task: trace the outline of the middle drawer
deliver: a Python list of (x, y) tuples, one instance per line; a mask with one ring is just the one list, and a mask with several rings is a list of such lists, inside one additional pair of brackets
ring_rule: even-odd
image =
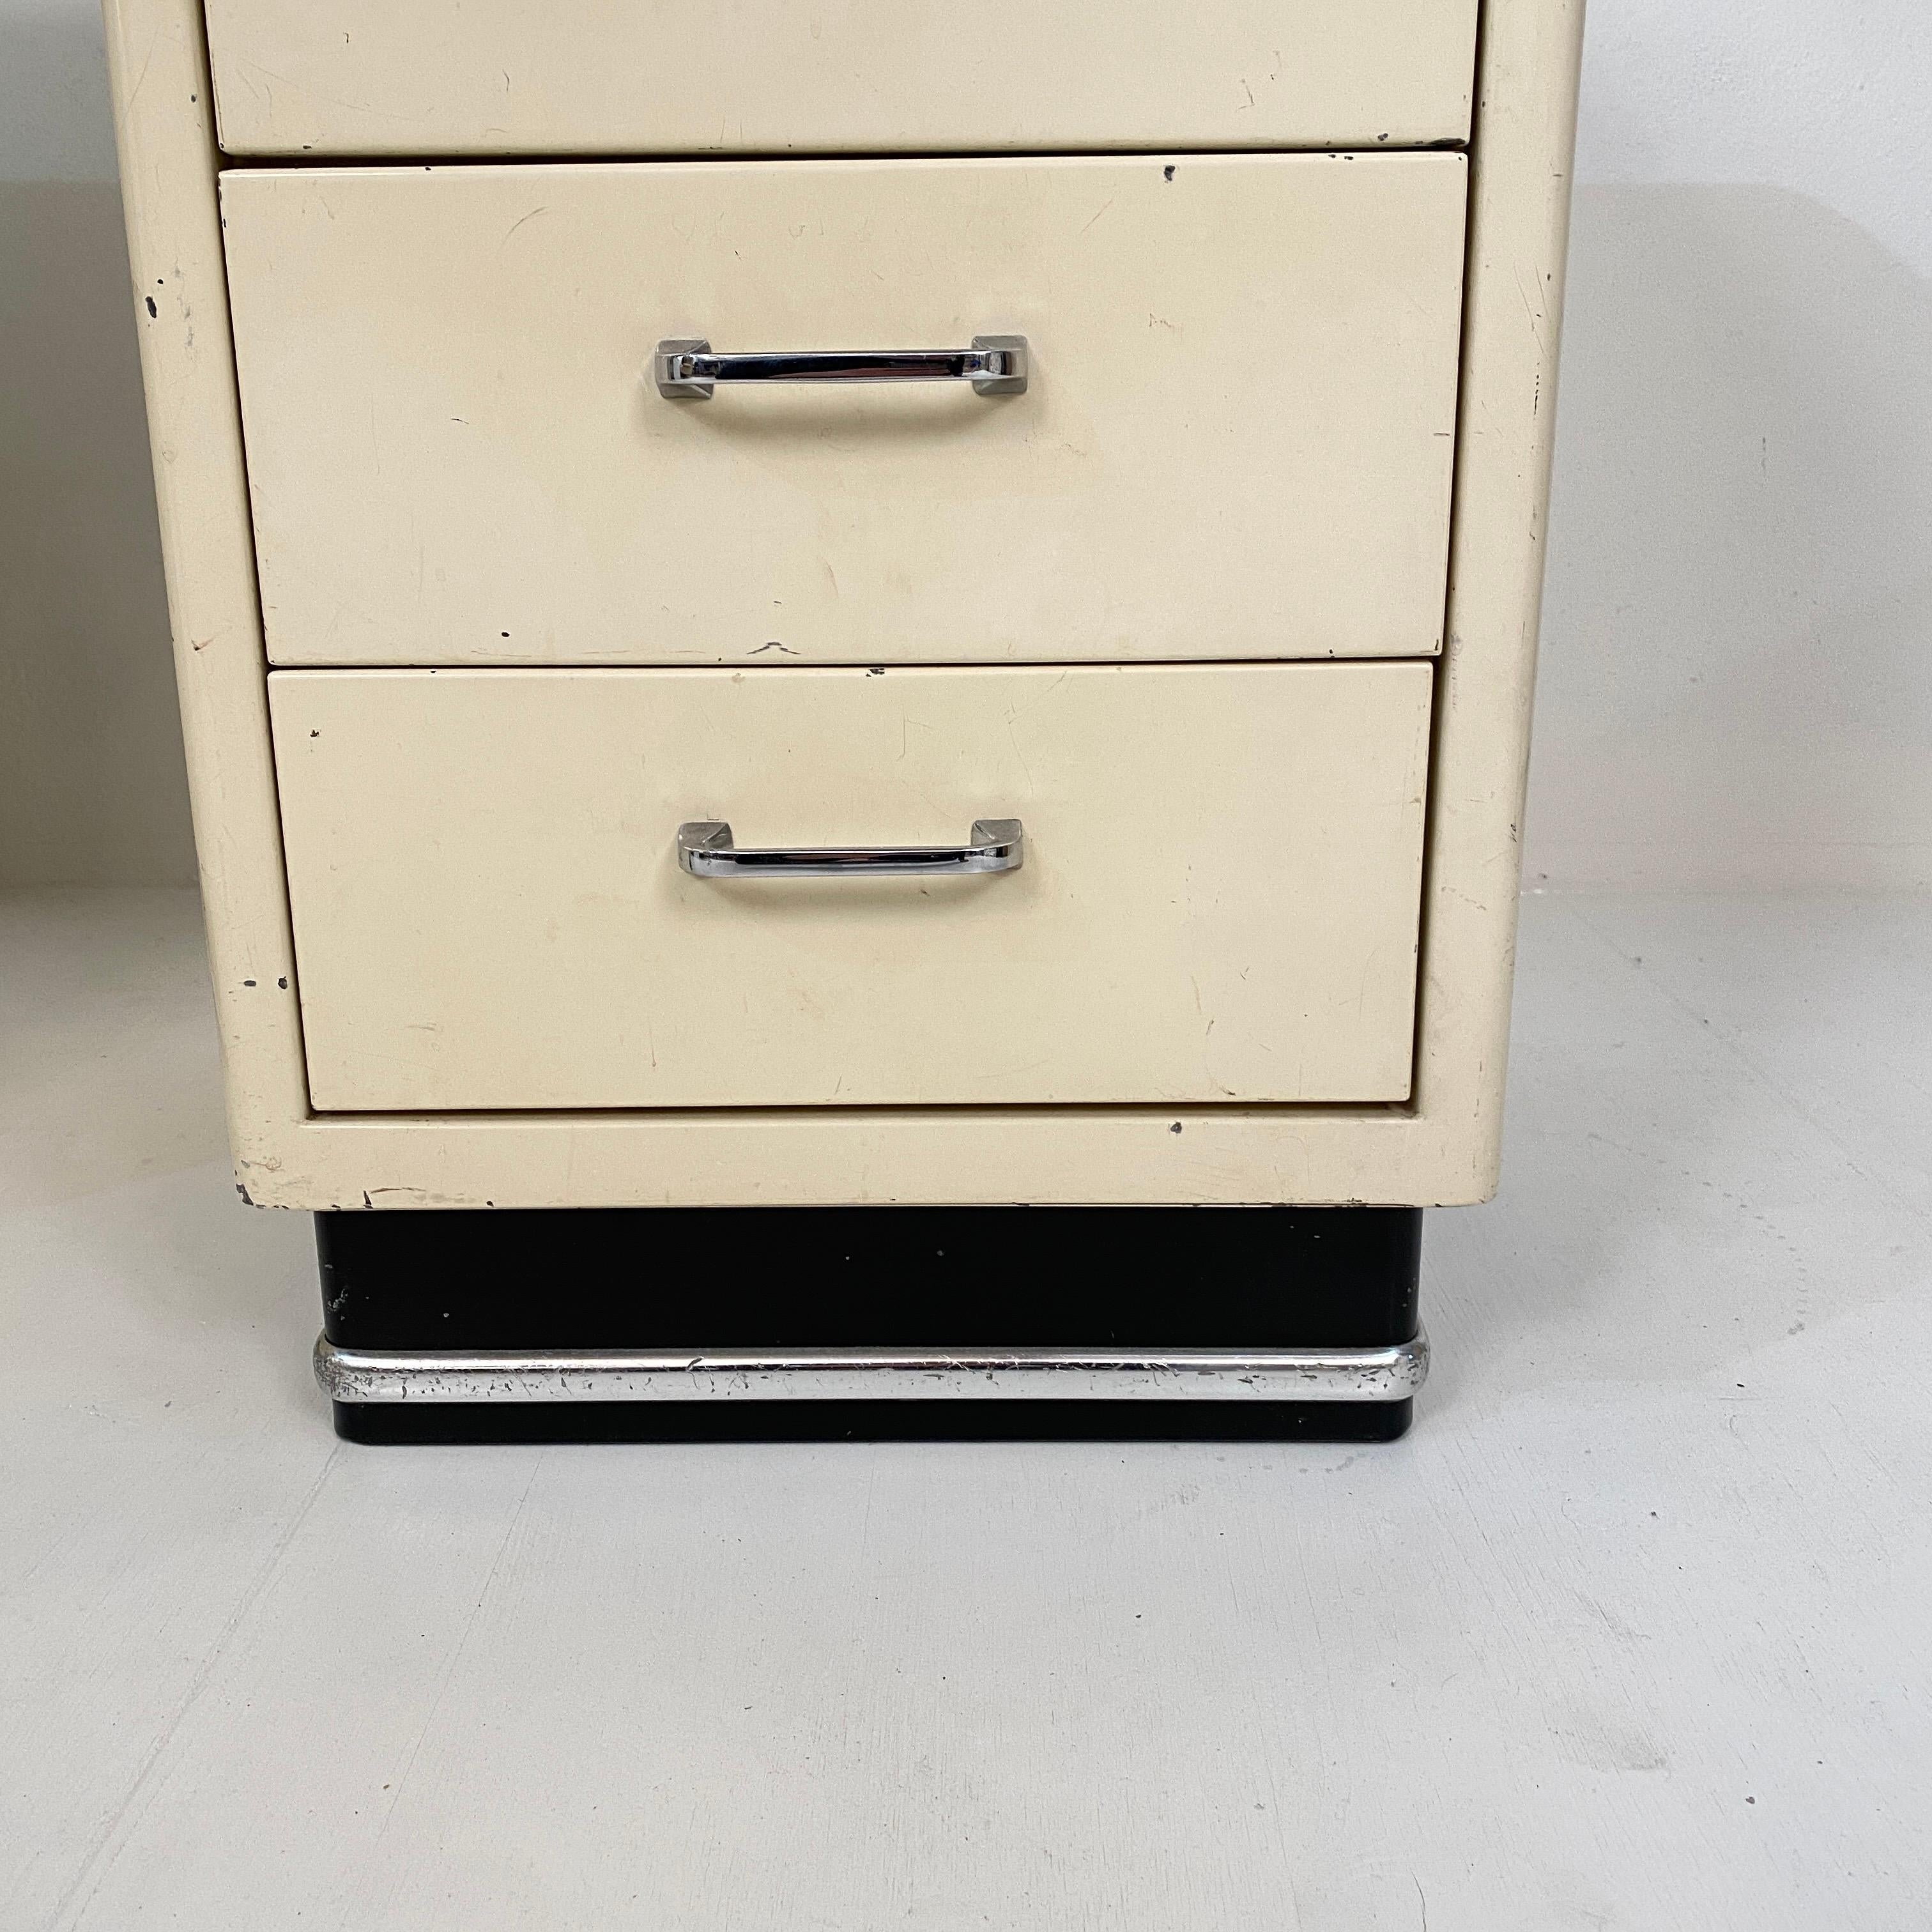
[[(1441, 643), (1456, 416), (1467, 164), (1448, 153), (247, 170), (223, 177), (226, 240), (268, 653), (276, 664), (934, 662), (1423, 656)], [(652, 377), (660, 340), (704, 338), (718, 352), (965, 349), (977, 335), (1026, 338), (1024, 392), (982, 394), (968, 381), (721, 384), (707, 400), (668, 399)]]

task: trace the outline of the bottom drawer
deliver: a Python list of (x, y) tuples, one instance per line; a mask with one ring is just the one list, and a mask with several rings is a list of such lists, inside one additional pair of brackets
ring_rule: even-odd
[[(1356, 662), (1108, 668), (290, 671), (268, 680), (311, 1096), (317, 1110), (439, 1111), (942, 1104), (1391, 1102), (1409, 1092), (1432, 667)], [(1024, 825), (1018, 868), (906, 875), (696, 877), (680, 866), (680, 824), (721, 820), (746, 848), (962, 847), (976, 820)]]

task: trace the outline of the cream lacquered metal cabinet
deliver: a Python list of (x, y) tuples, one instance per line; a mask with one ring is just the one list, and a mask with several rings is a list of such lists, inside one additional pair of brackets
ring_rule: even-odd
[(584, 0), (106, 0), (134, 278), (238, 1183), (247, 1201), (317, 1215), (326, 1316), (317, 1371), (353, 1436), (764, 1428), (1127, 1428), (1387, 1437), (1405, 1427), (1427, 1362), (1415, 1309), (1421, 1209), (1482, 1200), (1496, 1185), (1582, 0), (1205, 0), (1197, 8), (987, 0), (971, 25), (926, 3), (610, 8)]

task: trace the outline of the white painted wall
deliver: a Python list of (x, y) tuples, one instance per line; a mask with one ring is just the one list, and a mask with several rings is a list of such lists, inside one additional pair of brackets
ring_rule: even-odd
[[(1534, 881), (1570, 884), (1932, 886), (1932, 6), (1912, 0), (1594, 0), (1586, 77), (1568, 344), (1528, 862)], [(94, 0), (0, 0), (0, 880), (188, 878), (190, 859), (112, 175), (112, 154)]]
[(1532, 878), (1553, 884), (1932, 886), (1932, 7), (1908, 0), (1592, 0), (1528, 864)]

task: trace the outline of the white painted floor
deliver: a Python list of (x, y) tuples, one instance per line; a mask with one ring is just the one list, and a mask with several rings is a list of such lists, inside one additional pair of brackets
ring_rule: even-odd
[(307, 1220), (244, 1209), (228, 1178), (194, 905), (182, 896), (125, 893), (11, 899), (0, 922), (0, 1927), (268, 1928), (1040, 1928), (1040, 1932), (1508, 1932), (1508, 1928), (1919, 1928), (1932, 1923), (1932, 902), (1541, 898), (1526, 907), (1510, 1166), (1498, 1204), (1431, 1218), (1425, 1295), (1438, 1363), (1412, 1436), (1393, 1448), (980, 1445), (367, 1450), (337, 1444), (308, 1367), (318, 1307)]

